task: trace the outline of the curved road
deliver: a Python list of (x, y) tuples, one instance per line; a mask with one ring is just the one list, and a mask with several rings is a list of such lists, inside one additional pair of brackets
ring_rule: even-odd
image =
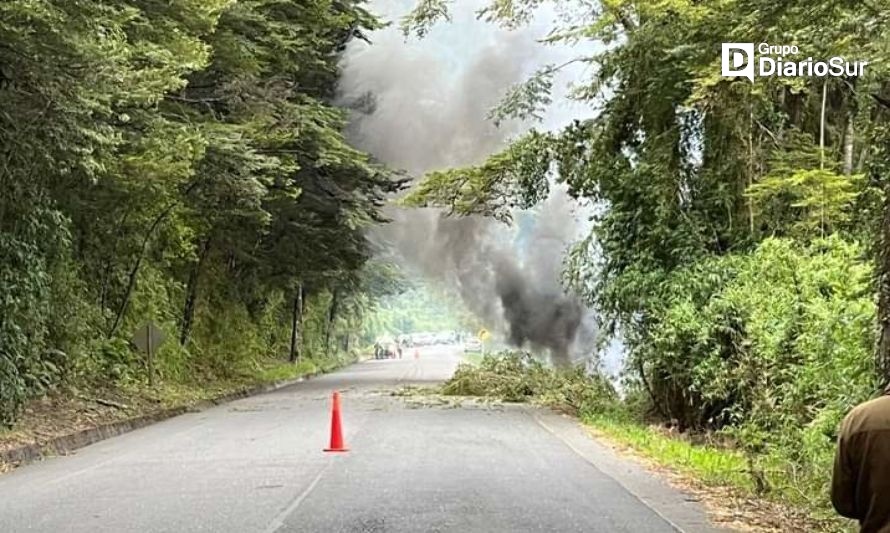
[[(590, 439), (572, 420), (547, 411), (518, 406), (436, 403), (417, 396), (393, 393), (407, 384), (432, 384), (448, 378), (459, 360), (457, 351), (446, 348), (426, 348), (419, 360), (369, 361), (317, 379), (201, 412), (182, 416), (84, 448), (71, 456), (55, 458), (0, 476), (0, 531), (81, 532), (462, 532), (630, 532), (713, 531), (697, 505)], [(330, 422), (330, 392), (342, 390), (347, 454), (324, 454)]]

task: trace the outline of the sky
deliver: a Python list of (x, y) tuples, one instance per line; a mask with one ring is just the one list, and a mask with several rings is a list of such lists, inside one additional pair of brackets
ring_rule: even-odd
[[(392, 25), (370, 35), (372, 45), (357, 41), (352, 42), (343, 63), (343, 99), (354, 99), (369, 91), (377, 96), (381, 113), (396, 115), (405, 122), (397, 131), (381, 121), (364, 123), (365, 147), (374, 154), (413, 173), (478, 162), (510, 139), (532, 126), (542, 129), (558, 129), (574, 119), (590, 118), (594, 113), (588, 106), (565, 98), (570, 83), (590, 77), (583, 64), (574, 64), (561, 71), (555, 81), (554, 102), (540, 124), (507, 124), (498, 129), (486, 117), (488, 110), (498, 103), (512, 85), (524, 81), (539, 68), (552, 64), (561, 64), (581, 54), (591, 54), (592, 46), (547, 45), (540, 42), (553, 25), (556, 14), (542, 7), (537, 18), (526, 27), (511, 31), (477, 19), (476, 13), (486, 2), (475, 0), (462, 0), (452, 5), (452, 21), (439, 23), (422, 39), (402, 36), (397, 23), (413, 7), (413, 0), (374, 0), (370, 9)], [(422, 154), (402, 148), (410, 142), (398, 143), (402, 138), (416, 141), (435, 140), (435, 149)]]

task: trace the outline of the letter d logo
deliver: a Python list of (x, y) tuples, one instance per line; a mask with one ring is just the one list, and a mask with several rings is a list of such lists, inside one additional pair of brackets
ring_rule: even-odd
[(754, 80), (754, 43), (722, 43), (722, 75), (725, 77), (747, 77), (753, 84)]

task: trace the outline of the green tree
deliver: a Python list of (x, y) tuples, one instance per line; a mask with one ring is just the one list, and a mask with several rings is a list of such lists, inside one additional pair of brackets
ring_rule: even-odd
[(13, 0), (0, 4), (0, 147), (0, 421), (9, 423), (25, 400), (65, 380), (139, 380), (141, 362), (125, 344), (134, 327), (153, 319), (180, 341), (162, 351), (160, 365), (162, 376), (189, 379), (202, 372), (234, 373), (258, 358), (296, 352), (294, 308), (313, 316), (358, 316), (357, 305), (377, 297), (367, 282), (372, 249), (365, 235), (370, 227), (387, 221), (380, 212), (388, 196), (404, 183), (347, 143), (344, 136), (345, 114), (331, 104), (339, 75), (338, 61), (348, 42), (381, 25), (359, 0), (239, 0), (111, 1)]
[[(768, 253), (772, 236), (794, 237), (795, 254), (804, 254), (816, 277), (832, 278), (839, 271), (830, 259), (839, 249), (858, 270), (870, 257), (878, 259), (880, 336), (876, 359), (889, 361), (886, 233), (885, 168), (882, 147), (886, 145), (888, 13), (867, 2), (666, 1), (618, 0), (590, 5), (585, 2), (560, 2), (567, 23), (552, 30), (546, 39), (570, 43), (583, 39), (597, 41), (600, 52), (576, 59), (592, 65), (592, 78), (576, 82), (574, 96), (595, 106), (599, 115), (551, 134), (531, 132), (476, 167), (432, 173), (404, 202), (410, 205), (442, 206), (459, 215), (479, 213), (507, 220), (510, 208), (540, 199), (552, 174), (569, 186), (571, 194), (596, 206), (593, 232), (570, 256), (568, 278), (599, 313), (606, 331), (622, 333), (629, 355), (629, 371), (649, 397), (652, 407), (686, 427), (764, 422), (766, 407), (748, 399), (765, 392), (753, 382), (741, 381), (740, 388), (703, 392), (695, 377), (714, 361), (742, 369), (763, 360), (750, 346), (760, 334), (752, 329), (767, 315), (795, 326), (785, 330), (783, 356), (757, 368), (761, 379), (784, 384), (789, 372), (813, 372), (837, 390), (821, 390), (819, 401), (836, 401), (826, 419), (835, 420), (839, 409), (865, 397), (877, 381), (866, 348), (875, 340), (867, 323), (874, 314), (858, 291), (874, 289), (859, 269), (856, 289), (835, 296), (836, 285), (823, 280), (815, 284), (845, 324), (856, 324), (834, 341), (851, 355), (842, 373), (806, 356), (820, 332), (799, 315), (806, 303), (784, 306), (765, 298), (737, 298), (725, 307), (732, 277), (747, 269), (758, 272), (762, 288), (770, 289), (769, 265), (777, 267), (795, 255)], [(857, 78), (759, 78), (755, 82), (721, 77), (720, 42), (795, 43), (806, 56), (870, 60), (865, 76)], [(509, 92), (491, 116), (533, 119), (547, 102), (555, 67), (547, 67)], [(524, 23), (541, 1), (497, 1), (481, 11), (486, 19), (508, 26)], [(406, 33), (423, 34), (433, 22), (447, 18), (446, 4), (423, 2), (402, 23)], [(798, 428), (821, 417), (819, 404), (809, 395), (784, 404), (784, 409), (807, 411), (786, 424)], [(774, 279), (794, 296), (796, 279)], [(853, 380), (860, 381), (853, 395), (839, 392)], [(831, 236), (831, 245), (820, 244), (822, 238)], [(861, 250), (855, 242), (871, 243)]]

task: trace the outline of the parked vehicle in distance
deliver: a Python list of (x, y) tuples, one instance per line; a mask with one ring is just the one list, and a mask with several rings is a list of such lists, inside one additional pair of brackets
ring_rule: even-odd
[(483, 344), (479, 339), (470, 337), (464, 342), (463, 351), (466, 353), (481, 353), (483, 350)]
[(432, 335), (429, 333), (422, 332), (418, 333), (414, 333), (411, 337), (414, 345), (417, 346), (424, 346), (428, 345), (432, 343)]
[(375, 359), (385, 359), (394, 358), (399, 357), (400, 347), (393, 337), (384, 336), (377, 339), (374, 346), (374, 355)]

